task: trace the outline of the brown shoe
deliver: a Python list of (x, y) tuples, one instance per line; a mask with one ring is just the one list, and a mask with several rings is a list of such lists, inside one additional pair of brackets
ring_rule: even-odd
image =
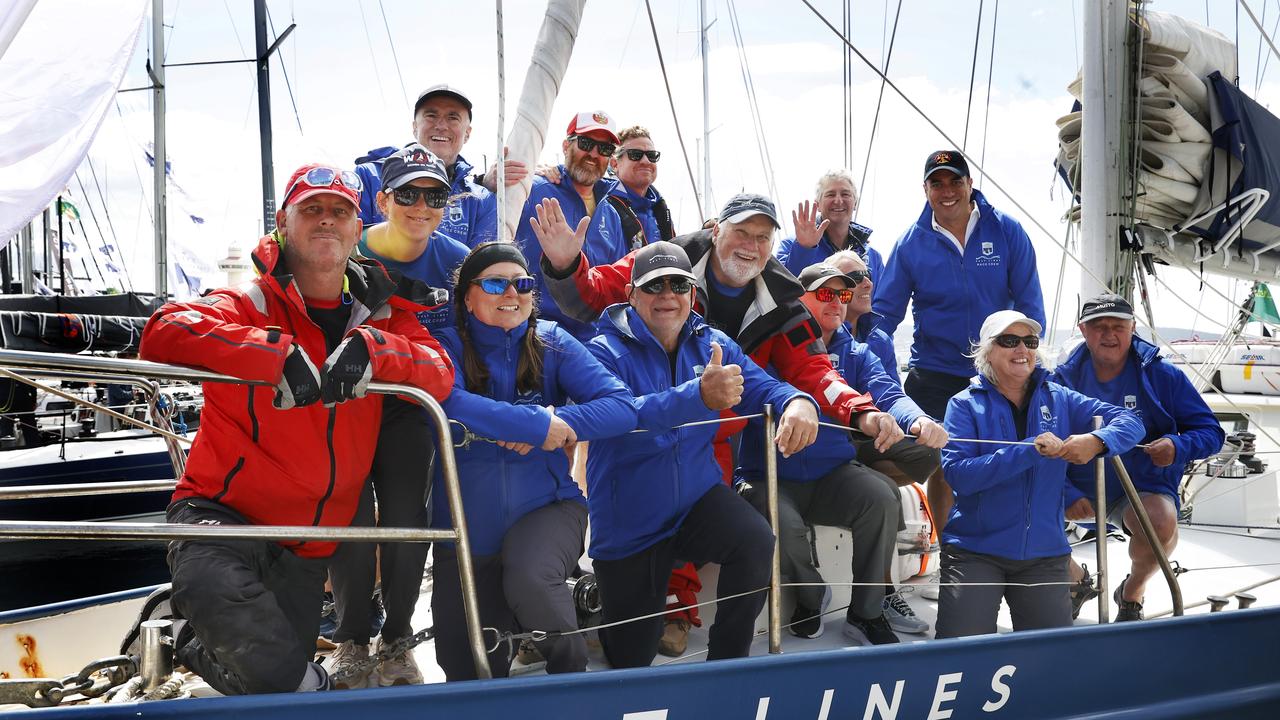
[(518, 647), (516, 659), (522, 664), (528, 666), (545, 662), (545, 658), (533, 642), (527, 639), (522, 641)]
[(665, 621), (664, 630), (658, 646), (658, 652), (664, 656), (673, 657), (679, 657), (686, 652), (688, 644), (688, 637), (691, 625), (689, 621), (682, 619), (670, 619)]

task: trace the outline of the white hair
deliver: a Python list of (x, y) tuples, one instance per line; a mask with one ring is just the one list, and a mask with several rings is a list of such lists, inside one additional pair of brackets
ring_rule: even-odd
[(850, 186), (852, 193), (854, 206), (857, 206), (859, 199), (858, 189), (850, 171), (846, 169), (833, 169), (825, 172), (820, 176), (815, 187), (815, 200), (820, 199), (825, 185), (830, 182), (837, 180), (845, 181)]
[[(983, 342), (973, 344), (971, 352), (967, 356), (973, 359), (975, 369), (981, 375), (993, 381), (999, 380), (989, 360), (989, 354), (994, 344), (994, 337)], [(1039, 367), (1048, 367), (1049, 358), (1045, 351), (1044, 342), (1033, 352), (1035, 365)]]
[(841, 260), (849, 260), (855, 262), (865, 270), (869, 269), (866, 262), (858, 255), (856, 251), (849, 249), (844, 249), (834, 253), (826, 258), (825, 262), (834, 267), (839, 268), (838, 262)]

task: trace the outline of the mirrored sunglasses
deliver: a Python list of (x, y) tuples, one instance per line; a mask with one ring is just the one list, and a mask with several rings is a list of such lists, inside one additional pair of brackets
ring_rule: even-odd
[(1037, 335), (1020, 336), (1009, 334), (1002, 334), (994, 337), (994, 342), (1001, 347), (1006, 348), (1015, 348), (1020, 343), (1029, 349), (1037, 349), (1040, 343), (1040, 339)]
[(640, 290), (646, 294), (655, 295), (661, 294), (665, 288), (669, 287), (672, 293), (679, 295), (689, 293), (692, 287), (692, 283), (688, 278), (682, 277), (661, 277), (644, 284), (640, 286)]
[(584, 152), (589, 152), (596, 149), (600, 155), (607, 157), (612, 156), (616, 150), (616, 145), (610, 142), (597, 140), (586, 136), (576, 135), (569, 139), (576, 139), (577, 147)]
[(449, 197), (449, 189), (442, 187), (420, 187), (408, 185), (391, 190), (392, 198), (397, 205), (408, 207), (417, 204), (419, 198), (423, 198), (428, 207), (438, 209), (446, 207)]
[(632, 161), (638, 161), (642, 158), (647, 158), (650, 162), (657, 163), (661, 156), (661, 152), (654, 150), (647, 151), (638, 149), (623, 149), (618, 152), (619, 157), (623, 156)]
[(481, 288), (486, 294), (495, 295), (504, 295), (508, 287), (514, 287), (517, 293), (523, 295), (532, 292), (536, 284), (535, 278), (528, 276), (522, 276), (514, 278), (493, 277), (478, 278), (472, 282)]
[(311, 188), (328, 188), (336, 184), (340, 184), (359, 193), (362, 189), (362, 184), (358, 176), (354, 172), (323, 166), (313, 168), (293, 182), (287, 189), (284, 195), (285, 203), (293, 195), (300, 185), (305, 185)]
[(816, 298), (821, 302), (830, 302), (835, 299), (841, 304), (847, 304), (852, 301), (854, 294), (853, 290), (847, 288), (838, 290), (826, 287), (820, 287), (813, 291)]

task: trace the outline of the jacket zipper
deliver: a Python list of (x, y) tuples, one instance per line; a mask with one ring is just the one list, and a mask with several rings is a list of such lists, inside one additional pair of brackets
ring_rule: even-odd
[(318, 503), (312, 525), (319, 526), (325, 505), (333, 493), (336, 483), (336, 459), (333, 438), (336, 421), (336, 413), (337, 407), (336, 405), (329, 410), (326, 434), (326, 441), (329, 457), (330, 469), (328, 486), (325, 493)]

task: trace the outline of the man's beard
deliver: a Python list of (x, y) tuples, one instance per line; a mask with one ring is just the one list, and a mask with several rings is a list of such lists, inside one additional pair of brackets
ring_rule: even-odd
[(731, 251), (721, 252), (718, 248), (716, 252), (718, 257), (720, 269), (727, 277), (719, 279), (736, 286), (744, 286), (755, 279), (763, 269), (763, 265), (759, 261), (751, 262), (736, 258)]
[(593, 185), (603, 177), (604, 173), (603, 162), (597, 171), (588, 165), (585, 158), (579, 157), (570, 160), (568, 166), (569, 175), (576, 184), (584, 186), (589, 186)]

